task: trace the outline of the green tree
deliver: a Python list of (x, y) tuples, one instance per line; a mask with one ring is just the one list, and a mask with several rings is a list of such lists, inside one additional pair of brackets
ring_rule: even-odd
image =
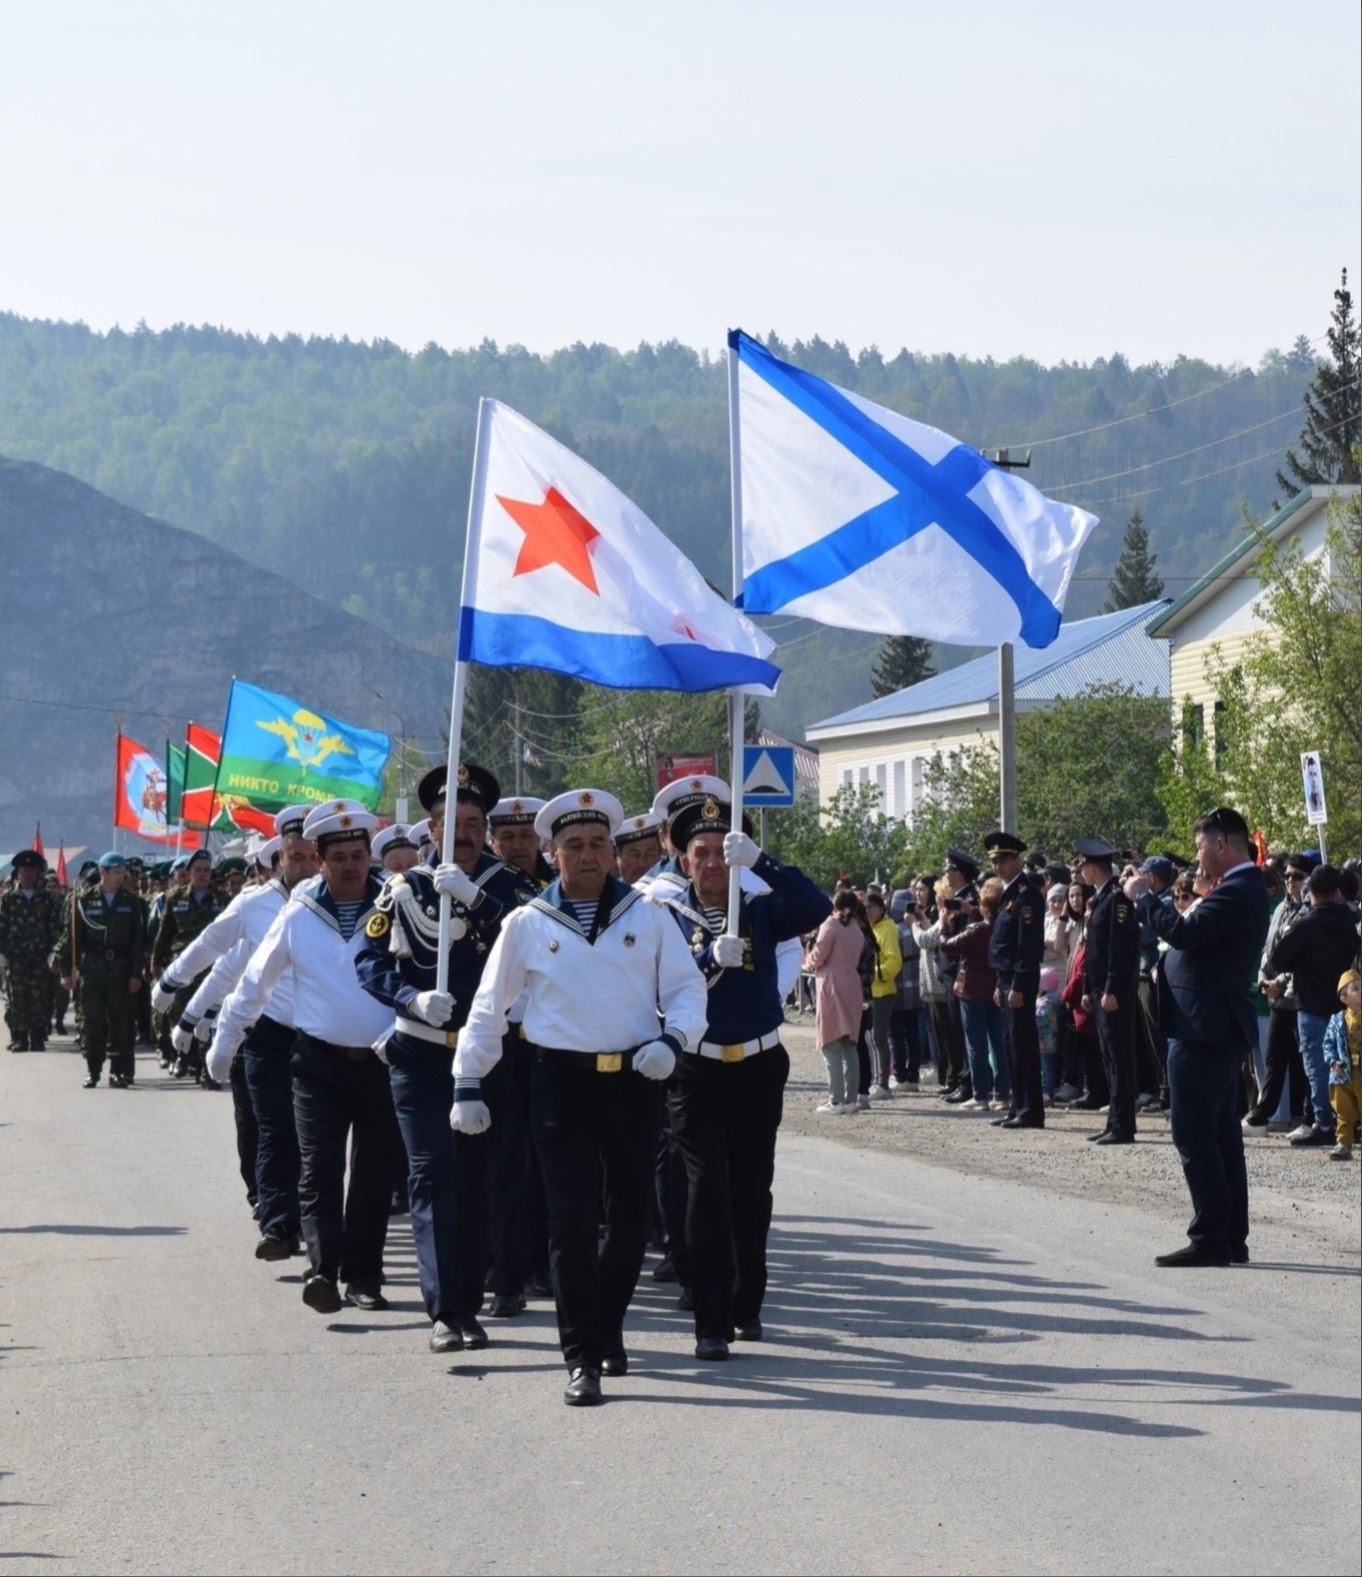
[(1288, 449), (1284, 460), (1285, 471), (1276, 472), (1277, 483), (1289, 497), (1306, 487), (1359, 481), (1358, 445), (1362, 430), (1362, 389), (1359, 385), (1359, 330), (1344, 268), (1340, 286), (1334, 293), (1335, 306), (1327, 336), (1332, 361), (1321, 361), (1303, 398), (1306, 421), (1299, 440), (1300, 453)]
[(978, 743), (935, 754), (924, 765), (923, 794), (912, 828), (905, 833), (903, 861), (895, 876), (896, 886), (922, 873), (939, 873), (943, 869), (947, 848), (952, 845), (982, 854), (983, 837), (999, 824), (999, 753), (995, 741), (980, 736)]
[(877, 699), (895, 693), (934, 675), (937, 669), (931, 664), (932, 644), (928, 640), (913, 636), (889, 636), (881, 648), (871, 672), (871, 687), (873, 696)]
[(1132, 514), (1124, 534), (1122, 550), (1114, 566), (1110, 580), (1108, 597), (1103, 606), (1103, 612), (1112, 612), (1141, 605), (1162, 598), (1165, 584), (1155, 571), (1157, 555), (1150, 552), (1148, 532), (1144, 525), (1141, 511), (1137, 508)]
[(581, 740), (582, 758), (574, 770), (579, 780), (617, 794), (628, 814), (649, 807), (656, 793), (658, 760), (663, 754), (715, 753), (719, 774), (727, 779), (729, 758), (728, 692), (693, 694), (675, 691), (609, 690), (589, 685), (582, 706)]
[(844, 876), (860, 887), (874, 880), (895, 880), (904, 865), (904, 835), (900, 825), (880, 812), (878, 787), (865, 784), (839, 788), (831, 805), (820, 807), (811, 800), (801, 800), (792, 808), (773, 814), (770, 841), (775, 857), (798, 866), (826, 892), (831, 893)]
[(1190, 856), (1194, 845), (1192, 827), (1197, 818), (1224, 800), (1224, 786), (1211, 759), (1210, 742), (1201, 715), (1189, 696), (1182, 699), (1179, 726), (1160, 759), (1154, 780), (1154, 791), (1167, 819), (1169, 847)]

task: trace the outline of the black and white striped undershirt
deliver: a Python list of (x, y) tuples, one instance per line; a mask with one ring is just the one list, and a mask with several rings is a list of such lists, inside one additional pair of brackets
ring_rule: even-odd
[(349, 942), (356, 928), (360, 913), (363, 907), (363, 900), (335, 904), (337, 922), (343, 940)]
[(589, 934), (594, 923), (598, 906), (598, 901), (594, 899), (588, 900), (569, 900), (567, 902), (582, 930)]

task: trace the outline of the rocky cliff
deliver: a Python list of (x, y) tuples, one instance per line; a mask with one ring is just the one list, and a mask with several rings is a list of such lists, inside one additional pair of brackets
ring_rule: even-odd
[[(0, 850), (27, 846), (40, 819), (45, 843), (109, 845), (115, 728), (121, 715), (124, 731), (159, 754), (167, 731), (179, 740), (189, 719), (220, 728), (231, 677), (239, 676), (347, 720), (399, 736), (404, 718), (408, 738), (437, 755), (451, 680), (451, 665), (397, 640), (199, 537), (128, 508), (74, 478), (39, 465), (0, 458), (0, 741)], [(326, 555), (330, 545), (318, 538), (305, 551)]]

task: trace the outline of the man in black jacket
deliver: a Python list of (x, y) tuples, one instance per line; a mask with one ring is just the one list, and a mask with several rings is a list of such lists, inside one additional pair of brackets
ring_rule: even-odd
[(1235, 810), (1223, 806), (1198, 819), (1194, 827), (1198, 859), (1203, 875), (1216, 884), (1197, 904), (1181, 916), (1162, 907), (1141, 876), (1131, 880), (1125, 891), (1139, 902), (1139, 918), (1169, 945), (1159, 967), (1165, 988), (1160, 1005), (1168, 1009), (1169, 1059), (1172, 1134), (1195, 1207), (1186, 1248), (1155, 1258), (1160, 1266), (1223, 1266), (1248, 1260), (1248, 1185), (1236, 1096), (1244, 1058), (1257, 1043), (1257, 1023), (1250, 993), (1269, 924), (1269, 903), (1265, 884), (1250, 855), (1246, 822)]
[(1313, 1106), (1313, 1122), (1303, 1124), (1291, 1137), (1292, 1146), (1333, 1145), (1334, 1126), (1328, 1091), (1329, 1073), (1323, 1050), (1323, 1036), (1329, 1018), (1337, 1008), (1338, 977), (1355, 963), (1358, 951), (1357, 921), (1342, 896), (1338, 869), (1323, 863), (1311, 872), (1308, 880), (1309, 908), (1277, 940), (1267, 964), (1273, 974), (1290, 972), (1294, 978), (1300, 1043)]

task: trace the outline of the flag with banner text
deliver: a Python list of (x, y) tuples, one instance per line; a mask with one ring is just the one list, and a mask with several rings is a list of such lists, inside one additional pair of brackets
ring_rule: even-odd
[(565, 673), (608, 687), (701, 691), (730, 687), (754, 687), (773, 693), (781, 671), (767, 658), (775, 643), (710, 587), (699, 572), (637, 506), (588, 464), (506, 405), (484, 400), (469, 533), (457, 658), (489, 666), (529, 666)]
[[(116, 758), (113, 820), (115, 827), (128, 830), (144, 841), (164, 844), (177, 842), (177, 829), (166, 821), (166, 776), (163, 764), (142, 746), (119, 732), (116, 737)], [(181, 846), (185, 848), (198, 847), (197, 835), (185, 834)]]
[(356, 799), (371, 810), (377, 808), (383, 771), (391, 750), (390, 736), (315, 712), (294, 700), (237, 679), (232, 682), (216, 774), (216, 792), (220, 807), (239, 825), (257, 825), (240, 819), (244, 811), (258, 815), (297, 803), (343, 797)]

